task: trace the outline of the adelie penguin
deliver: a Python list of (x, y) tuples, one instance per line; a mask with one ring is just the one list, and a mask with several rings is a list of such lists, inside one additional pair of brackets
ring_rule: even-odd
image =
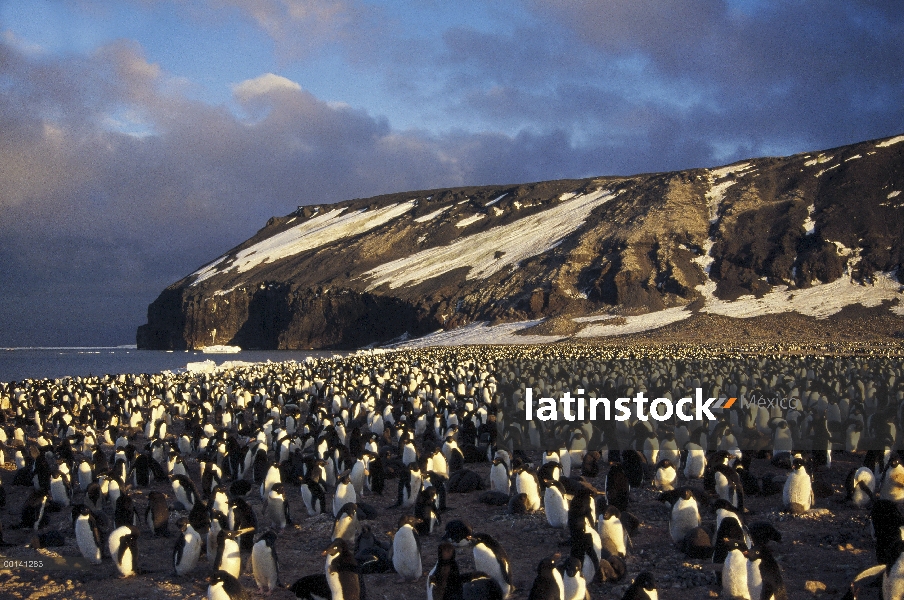
[(445, 532), (440, 541), (447, 541), (457, 547), (467, 547), (471, 543), (469, 539), (473, 532), (471, 526), (467, 523), (461, 520), (454, 520), (446, 523)]
[(420, 519), (410, 516), (403, 516), (399, 521), (398, 529), (393, 536), (392, 551), (392, 562), (395, 570), (404, 580), (417, 580), (422, 574), (421, 549), (420, 538), (417, 531)]
[(544, 493), (544, 509), (549, 525), (556, 528), (566, 528), (568, 525), (568, 502), (564, 488), (559, 481), (547, 480)]
[(582, 573), (582, 568), (581, 561), (574, 557), (567, 557), (560, 567), (564, 591), (563, 596), (564, 600), (590, 600), (590, 596), (587, 587), (587, 583)]
[(350, 549), (343, 540), (339, 539), (334, 541), (322, 554), (326, 557), (325, 570), (330, 591), (334, 600), (360, 600), (364, 597), (363, 588), (363, 582), (359, 576), (357, 563)]
[(149, 530), (153, 531), (154, 535), (168, 537), (169, 533), (168, 525), (169, 519), (169, 509), (167, 505), (166, 496), (162, 493), (157, 491), (153, 491), (148, 494), (148, 504), (145, 511), (145, 522)]
[(275, 546), (277, 537), (275, 531), (267, 531), (254, 545), (251, 553), (252, 571), (254, 578), (260, 592), (270, 594), (279, 584), (279, 564)]
[(325, 488), (319, 477), (319, 470), (316, 470), (314, 476), (310, 476), (303, 481), (300, 490), (302, 499), (309, 516), (315, 516), (326, 511), (326, 493)]
[(669, 530), (673, 542), (677, 544), (692, 530), (700, 526), (700, 520), (698, 503), (692, 492), (689, 488), (682, 489), (680, 494), (674, 502), (670, 511)]
[(514, 590), (512, 574), (509, 560), (505, 551), (494, 538), (487, 534), (481, 533), (475, 533), (470, 538), (475, 566), (477, 570), (485, 573), (497, 583), (504, 597), (509, 597)]
[(237, 578), (238, 578), (241, 572), (241, 557), (239, 545), (236, 539), (240, 535), (253, 532), (253, 528), (238, 530), (221, 530), (217, 537), (217, 548), (212, 567), (215, 571), (222, 570)]
[(348, 474), (344, 474), (339, 478), (333, 498), (333, 513), (334, 517), (338, 515), (339, 510), (346, 504), (351, 503), (357, 503), (357, 494), (354, 486)]
[(563, 600), (565, 592), (564, 585), (561, 574), (556, 567), (556, 562), (558, 555), (542, 559), (537, 567), (537, 573), (528, 596), (529, 600)]
[(654, 575), (646, 570), (638, 575), (622, 596), (622, 600), (658, 600), (658, 594)]
[(177, 524), (180, 534), (175, 543), (173, 551), (173, 564), (175, 574), (180, 576), (191, 572), (196, 566), (200, 556), (202, 543), (200, 534), (192, 527), (187, 518), (180, 518)]
[(806, 470), (803, 461), (799, 459), (794, 459), (792, 466), (792, 470), (787, 479), (783, 491), (783, 503), (785, 508), (793, 514), (802, 514), (807, 512), (812, 505), (814, 498), (812, 487), (812, 481), (810, 475)]
[(427, 600), (450, 600), (462, 597), (462, 582), (455, 554), (455, 547), (446, 541), (439, 545), (437, 562), (428, 574), (426, 588)]
[(434, 529), (441, 524), (441, 521), (436, 504), (436, 489), (431, 486), (421, 490), (416, 500), (414, 514), (420, 521), (416, 529), (420, 535), (428, 535), (433, 533)]
[(620, 464), (616, 463), (611, 466), (606, 476), (604, 489), (608, 503), (622, 511), (627, 510), (630, 500), (630, 492), (631, 486), (628, 478), (623, 468)]
[(222, 571), (218, 571), (210, 576), (207, 594), (207, 600), (248, 600), (250, 597), (237, 578), (226, 572)]
[(75, 522), (75, 535), (77, 545), (83, 557), (84, 557), (93, 564), (100, 564), (102, 556), (102, 544), (100, 532), (94, 517), (87, 506), (82, 505), (80, 509), (80, 513)]
[(21, 517), (21, 526), (24, 528), (30, 528), (36, 531), (47, 524), (48, 520), (47, 514), (48, 508), (48, 498), (46, 492), (34, 490), (29, 497), (23, 507)]
[(175, 497), (176, 505), (177, 510), (183, 510), (190, 511), (200, 499), (198, 492), (193, 482), (186, 475), (175, 475), (172, 479), (171, 483)]
[(349, 544), (353, 544), (359, 528), (358, 506), (353, 503), (346, 503), (340, 510), (334, 521), (332, 532), (331, 536), (333, 540), (338, 539), (343, 539)]
[(271, 526), (281, 529), (285, 529), (288, 524), (291, 524), (291, 519), (289, 513), (289, 505), (286, 496), (284, 487), (282, 483), (276, 483), (270, 490), (264, 506), (263, 511)]
[(112, 532), (109, 537), (108, 543), (110, 554), (118, 571), (122, 577), (129, 577), (138, 574), (137, 562), (138, 558), (137, 541), (140, 534), (139, 530), (135, 527), (131, 525), (125, 525), (119, 527)]

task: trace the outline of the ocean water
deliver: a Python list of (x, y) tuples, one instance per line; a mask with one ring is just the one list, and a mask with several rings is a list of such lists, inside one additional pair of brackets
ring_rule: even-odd
[(206, 354), (199, 351), (167, 351), (138, 350), (134, 347), (86, 347), (82, 348), (0, 348), (0, 382), (19, 381), (25, 379), (57, 379), (69, 376), (81, 376), (132, 373), (158, 373), (165, 370), (184, 369), (189, 362), (213, 361), (219, 365), (229, 361), (260, 362), (270, 361), (277, 362), (292, 360), (301, 361), (310, 356), (321, 357), (344, 353), (325, 351), (244, 351), (234, 354)]

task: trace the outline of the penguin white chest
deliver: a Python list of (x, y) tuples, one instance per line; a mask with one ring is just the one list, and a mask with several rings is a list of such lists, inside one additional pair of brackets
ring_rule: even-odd
[(77, 544), (82, 555), (94, 564), (101, 564), (101, 550), (95, 541), (89, 518), (85, 516), (80, 516), (76, 521), (75, 531)]
[(410, 525), (404, 525), (396, 534), (393, 539), (393, 565), (396, 571), (403, 577), (407, 579), (416, 579), (420, 577), (422, 570), (422, 565), (414, 530)]
[(904, 555), (900, 555), (890, 570), (883, 574), (883, 600), (900, 600), (904, 599)]
[(727, 598), (742, 598), (748, 600), (751, 598), (748, 586), (748, 561), (741, 551), (733, 548), (728, 554), (724, 562), (722, 573), (722, 581), (723, 595)]
[(269, 592), (275, 589), (277, 585), (278, 574), (277, 567), (273, 559), (273, 555), (265, 540), (260, 540), (253, 546), (251, 555), (253, 575), (258, 587)]
[(568, 520), (568, 502), (557, 489), (553, 487), (548, 487), (544, 494), (544, 503), (547, 519), (550, 526), (558, 528), (563, 528), (567, 526)]
[(562, 579), (564, 592), (563, 596), (565, 600), (586, 600), (586, 581), (580, 571), (576, 571), (575, 577), (564, 576)]
[(241, 560), (239, 547), (238, 543), (234, 540), (227, 538), (224, 543), (223, 554), (220, 569), (227, 572), (237, 578), (240, 576), (241, 568)]
[(496, 555), (489, 548), (483, 544), (476, 544), (473, 549), (473, 555), (476, 570), (484, 572), (498, 584), (502, 590), (504, 598), (510, 594), (510, 587), (506, 581)]

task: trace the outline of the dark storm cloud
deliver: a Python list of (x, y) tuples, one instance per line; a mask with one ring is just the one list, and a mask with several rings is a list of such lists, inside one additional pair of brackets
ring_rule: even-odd
[(609, 149), (597, 167), (603, 172), (624, 173), (710, 165), (762, 154), (782, 154), (843, 144), (897, 133), (904, 125), (904, 60), (899, 41), (904, 33), (904, 14), (878, 2), (663, 2), (627, 0), (600, 2), (534, 0), (526, 4), (536, 13), (538, 25), (506, 33), (486, 33), (464, 28), (449, 29), (443, 38), (445, 49), (436, 62), (449, 73), (445, 90), (453, 115), (472, 114), (505, 126), (568, 131), (575, 147)]
[(253, 234), (270, 216), (287, 214), (300, 204), (326, 202), (401, 190), (465, 184), (522, 181), (536, 171), (560, 175), (575, 170), (566, 137), (452, 134), (442, 139), (415, 132), (396, 132), (383, 120), (350, 108), (321, 101), (288, 80), (270, 74), (235, 86), (237, 112), (188, 100), (180, 91), (180, 82), (146, 61), (137, 45), (117, 42), (88, 57), (51, 58), (25, 55), (8, 43), (0, 45), (3, 90), (0, 100), (0, 204), (0, 262), (5, 286), (0, 287), (0, 346), (115, 343), (129, 342), (143, 320), (146, 306), (164, 288)]

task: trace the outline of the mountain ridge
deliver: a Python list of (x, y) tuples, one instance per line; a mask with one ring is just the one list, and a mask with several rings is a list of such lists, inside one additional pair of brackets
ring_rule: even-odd
[(899, 275), (904, 257), (904, 135), (786, 157), (749, 159), (718, 168), (490, 186), (472, 186), (396, 193), (329, 204), (303, 206), (283, 217), (274, 217), (248, 240), (164, 290), (148, 308), (148, 323), (137, 330), (138, 348), (183, 349), (228, 342), (247, 348), (351, 348), (384, 343), (402, 336), (414, 337), (478, 322), (501, 323), (557, 319), (568, 337), (588, 338), (620, 335), (619, 320), (646, 314), (671, 323), (701, 312), (746, 317), (792, 311), (824, 318), (853, 303), (890, 308), (896, 316), (904, 316)]

